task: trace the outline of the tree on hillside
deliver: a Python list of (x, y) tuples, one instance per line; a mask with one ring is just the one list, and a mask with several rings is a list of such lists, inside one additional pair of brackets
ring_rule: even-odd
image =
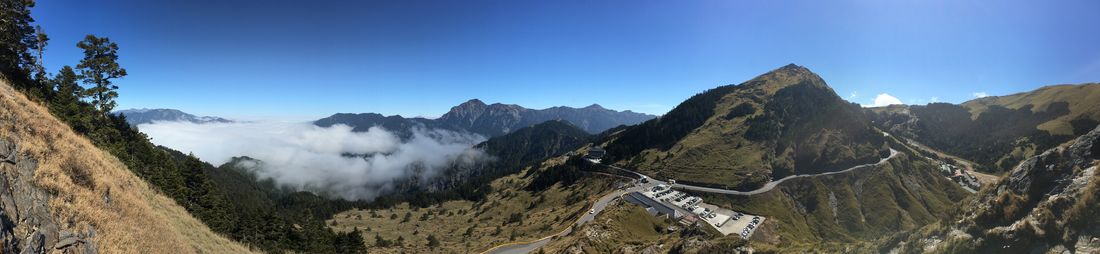
[(66, 65), (62, 67), (60, 71), (54, 77), (52, 86), (56, 89), (57, 95), (54, 99), (53, 103), (70, 102), (78, 102), (84, 93), (84, 89), (78, 84), (80, 77), (71, 66)]
[(9, 77), (14, 77), (18, 75), (26, 75), (29, 68), (34, 62), (31, 52), (37, 44), (35, 41), (36, 37), (34, 28), (30, 25), (33, 19), (30, 15), (30, 10), (34, 5), (34, 1), (18, 0), (0, 0), (0, 30), (4, 31), (0, 35), (0, 72)]
[(98, 37), (94, 35), (87, 35), (84, 40), (77, 44), (78, 47), (84, 50), (84, 57), (77, 66), (79, 70), (84, 82), (94, 86), (86, 90), (87, 94), (91, 97), (93, 105), (101, 112), (105, 114), (110, 112), (116, 104), (114, 100), (118, 95), (117, 90), (118, 87), (112, 84), (112, 79), (120, 78), (127, 75), (126, 70), (118, 65), (118, 45), (105, 37)]
[(65, 66), (49, 81), (51, 90), (56, 89), (48, 104), (49, 108), (57, 117), (70, 124), (73, 129), (79, 133), (88, 133), (93, 128), (90, 117), (90, 107), (85, 103), (81, 101), (85, 90), (79, 84), (80, 77), (71, 66)]
[(29, 81), (29, 75), (34, 68), (36, 62), (32, 52), (37, 51), (38, 45), (36, 31), (31, 24), (35, 20), (30, 16), (31, 8), (36, 4), (32, 0), (0, 0), (0, 38), (0, 74), (10, 79), (15, 87), (27, 91), (35, 90), (33, 93), (27, 93), (32, 97), (40, 97), (40, 88), (43, 84)]
[(47, 82), (48, 75), (47, 74), (44, 65), (44, 60), (43, 56), (45, 48), (48, 44), (49, 38), (42, 28), (41, 26), (35, 26), (36, 49), (37, 57), (34, 66), (34, 76), (35, 80), (41, 83)]

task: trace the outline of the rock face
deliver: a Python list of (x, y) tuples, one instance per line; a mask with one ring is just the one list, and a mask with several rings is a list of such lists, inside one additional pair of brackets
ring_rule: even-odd
[(0, 253), (42, 253), (56, 251), (64, 253), (96, 253), (97, 249), (94, 240), (94, 228), (86, 232), (75, 233), (71, 231), (62, 229), (61, 220), (51, 214), (48, 205), (53, 194), (33, 184), (34, 173), (37, 167), (37, 161), (30, 157), (18, 154), (17, 142), (0, 139), (0, 245)]
[[(981, 195), (968, 206), (966, 212), (931, 233), (911, 236), (897, 244), (894, 248), (906, 252), (992, 253), (1094, 253), (1100, 246), (1100, 196), (1100, 178), (1096, 177), (1097, 169), (1100, 164), (1100, 127), (1072, 141), (1027, 159), (1014, 168), (1006, 178)], [(915, 243), (933, 243), (915, 246), (907, 246)], [(945, 239), (940, 244), (937, 239)]]

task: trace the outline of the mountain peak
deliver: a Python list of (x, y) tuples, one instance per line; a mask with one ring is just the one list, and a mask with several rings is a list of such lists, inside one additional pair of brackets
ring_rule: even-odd
[(476, 99), (471, 99), (459, 105), (460, 106), (466, 105), (473, 106), (479, 105), (481, 106), (485, 106), (486, 104), (482, 101), (478, 99), (474, 98)]
[(601, 106), (602, 105), (597, 104), (594, 103), (594, 104), (584, 107), (584, 109), (607, 109)]
[(761, 88), (768, 92), (769, 94), (788, 86), (807, 83), (817, 87), (825, 88), (831, 91), (823, 79), (806, 67), (798, 65), (792, 63), (773, 70), (749, 80), (744, 84)]

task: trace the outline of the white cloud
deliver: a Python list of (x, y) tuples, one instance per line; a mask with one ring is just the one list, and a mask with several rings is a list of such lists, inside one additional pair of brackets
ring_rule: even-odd
[(977, 92), (973, 93), (974, 98), (975, 97), (978, 98), (988, 97), (989, 95), (985, 92)]
[(901, 100), (895, 97), (885, 93), (881, 93), (876, 96), (871, 105), (862, 105), (865, 107), (878, 107), (896, 104), (903, 104)]
[(935, 103), (939, 102), (939, 98), (937, 97), (931, 97), (930, 99), (930, 103)]
[(855, 99), (858, 98), (858, 93), (857, 91), (853, 91), (847, 98), (849, 100)]
[(425, 180), (434, 177), (457, 161), (475, 162), (485, 157), (482, 151), (470, 148), (485, 138), (439, 130), (414, 129), (412, 137), (403, 141), (394, 134), (379, 127), (374, 127), (365, 132), (353, 132), (351, 127), (344, 125), (321, 127), (308, 123), (266, 122), (197, 124), (186, 122), (156, 122), (140, 125), (139, 129), (150, 136), (153, 142), (187, 153), (192, 153), (201, 159), (215, 165), (221, 165), (236, 156), (247, 156), (263, 161), (256, 170), (261, 177), (270, 178), (281, 184), (349, 199), (372, 199), (393, 189), (394, 182), (419, 177)]

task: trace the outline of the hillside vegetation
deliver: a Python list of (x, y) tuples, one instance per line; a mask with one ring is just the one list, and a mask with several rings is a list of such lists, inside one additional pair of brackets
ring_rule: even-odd
[(911, 153), (904, 153), (882, 166), (862, 169), (843, 174), (798, 179), (785, 183), (774, 191), (754, 196), (704, 195), (708, 200), (720, 206), (729, 207), (751, 214), (761, 214), (769, 218), (762, 226), (765, 230), (754, 236), (754, 246), (766, 249), (775, 248), (791, 251), (808, 251), (816, 249), (831, 249), (841, 251), (856, 245), (864, 244), (891, 234), (919, 228), (956, 212), (956, 205), (968, 195), (956, 184), (940, 175), (936, 166), (926, 159)]
[(1039, 129), (1046, 131), (1052, 135), (1082, 135), (1090, 130), (1089, 125), (1095, 126), (1100, 119), (1100, 83), (1088, 83), (1075, 85), (1058, 85), (1042, 87), (1033, 91), (1019, 93), (1003, 96), (990, 96), (965, 102), (961, 105), (967, 108), (975, 118), (986, 112), (993, 106), (998, 106), (1010, 109), (1018, 109), (1029, 107), (1036, 109), (1047, 109), (1058, 103), (1066, 103), (1066, 113), (1035, 126)]
[[(920, 229), (925, 225), (936, 223), (959, 211), (956, 205), (971, 196), (956, 184), (939, 173), (938, 164), (903, 145), (896, 139), (889, 138), (890, 145), (901, 153), (884, 165), (861, 169), (841, 174), (796, 179), (783, 183), (773, 190), (759, 195), (748, 196), (693, 193), (704, 198), (705, 202), (747, 213), (768, 217), (749, 241), (744, 241), (737, 235), (722, 236), (707, 229), (685, 226), (651, 216), (639, 206), (624, 202), (613, 202), (589, 224), (582, 226), (574, 233), (549, 244), (542, 249), (550, 253), (628, 253), (632, 252), (655, 253), (729, 253), (734, 250), (752, 249), (763, 252), (822, 252), (831, 253), (872, 252), (877, 247), (876, 243), (898, 233)], [(666, 231), (668, 225), (679, 227), (677, 231)]]
[[(64, 123), (52, 117), (46, 109), (17, 92), (5, 81), (0, 84), (0, 140), (8, 154), (0, 154), (7, 158), (0, 163), (5, 190), (0, 216), (6, 222), (0, 235), (6, 244), (0, 252), (9, 253), (39, 249), (52, 249), (60, 242), (69, 242), (70, 251), (97, 250), (103, 253), (242, 253), (249, 252), (248, 248), (213, 232), (173, 200), (161, 194), (137, 176), (114, 156), (99, 149), (87, 139), (75, 133)], [(18, 200), (32, 199), (26, 204)]]
[(972, 100), (959, 105), (944, 103), (935, 103), (924, 106), (892, 106), (868, 110), (876, 125), (885, 130), (920, 142), (938, 150), (976, 162), (989, 171), (998, 172), (1007, 171), (1024, 159), (1051, 148), (1087, 132), (1096, 126), (1100, 120), (1100, 84), (1049, 86), (1032, 91), (1005, 96), (994, 96)]
[[(73, 135), (85, 137), (91, 145), (80, 149), (89, 150), (100, 149), (113, 157), (148, 186), (172, 200), (214, 232), (244, 243), (249, 247), (271, 252), (352, 253), (361, 252), (364, 247), (359, 238), (334, 233), (323, 226), (323, 212), (312, 212), (313, 204), (329, 202), (314, 195), (300, 192), (278, 202), (279, 206), (265, 212), (254, 212), (242, 206), (251, 202), (233, 199), (241, 196), (225, 192), (208, 169), (213, 167), (192, 156), (153, 145), (147, 136), (126, 122), (126, 116), (111, 114), (119, 97), (117, 81), (129, 74), (118, 62), (120, 46), (108, 38), (89, 34), (74, 45), (84, 53), (75, 66), (63, 66), (55, 73), (48, 73), (39, 58), (29, 54), (29, 50), (44, 51), (48, 38), (42, 31), (33, 27), (30, 11), (34, 1), (7, 1), (0, 11), (0, 27), (11, 28), (12, 36), (0, 37), (0, 72), (12, 87), (4, 92), (9, 96), (23, 96), (24, 101), (14, 100), (25, 105), (42, 105), (30, 116), (41, 117), (51, 116), (62, 126), (67, 125)], [(66, 196), (67, 203), (94, 202), (101, 199), (113, 202), (108, 194), (121, 189), (98, 189), (91, 179), (100, 177), (88, 170), (60, 165), (72, 175), (72, 181), (83, 187), (103, 192), (101, 196)], [(12, 191), (12, 199), (38, 204), (46, 198), (39, 192)], [(50, 239), (67, 244), (78, 243), (96, 231), (80, 232), (62, 231), (63, 239)], [(12, 123), (17, 134), (30, 136), (54, 134)], [(139, 218), (112, 217), (122, 223), (157, 222)], [(44, 150), (40, 157), (69, 156), (52, 150)], [(65, 145), (65, 141), (48, 140), (45, 147)], [(29, 242), (44, 242), (34, 239), (36, 235), (22, 236)], [(20, 166), (21, 172), (31, 172), (34, 166)], [(186, 217), (166, 223), (189, 223)], [(24, 207), (8, 203), (4, 207)], [(4, 212), (15, 217), (23, 214)], [(5, 110), (16, 110), (21, 108), (6, 107)], [(54, 138), (49, 136), (32, 138)]]
[(964, 204), (969, 210), (935, 224), (883, 241), (880, 250), (901, 253), (1093, 253), (1100, 251), (1100, 197), (1100, 178), (1095, 176), (1100, 165), (1100, 127), (1085, 135), (1029, 158), (1016, 166), (1005, 179), (981, 192), (978, 197)]
[[(593, 198), (612, 189), (615, 178), (576, 171), (565, 163), (566, 157), (556, 157), (536, 166), (498, 178), (487, 184), (493, 190), (482, 200), (451, 200), (424, 207), (404, 203), (393, 206), (349, 210), (335, 215), (327, 224), (336, 231), (357, 233), (363, 237), (372, 253), (462, 253), (479, 252), (504, 243), (529, 241), (559, 232), (573, 224), (576, 219), (587, 211)], [(559, 171), (574, 171), (574, 175), (566, 179), (560, 178)]]
[(882, 135), (872, 129), (870, 122), (858, 105), (848, 103), (835, 94), (820, 77), (803, 67), (791, 64), (759, 76), (741, 84), (718, 87), (691, 97), (663, 116), (606, 136), (600, 143), (605, 144), (610, 161), (680, 181), (739, 189), (754, 189), (773, 179), (795, 174), (816, 173), (844, 168), (877, 160), (880, 151), (884, 149)]

